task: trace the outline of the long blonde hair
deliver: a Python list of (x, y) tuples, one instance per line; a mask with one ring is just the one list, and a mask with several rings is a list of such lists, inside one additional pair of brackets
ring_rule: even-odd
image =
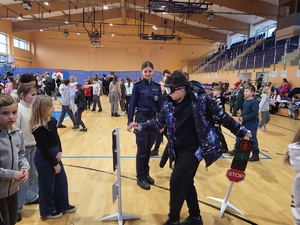
[(33, 131), (38, 128), (38, 127), (43, 126), (47, 127), (47, 124), (49, 120), (49, 117), (47, 113), (53, 106), (53, 101), (52, 97), (45, 95), (37, 95), (34, 100), (32, 104), (32, 112), (30, 122), (30, 130)]
[[(291, 143), (300, 143), (300, 126), (299, 126), (295, 134)], [(289, 160), (290, 158), (288, 152), (289, 154), (288, 150), (287, 150), (284, 155), (284, 156), (283, 160), (285, 164), (290, 165), (290, 160)]]

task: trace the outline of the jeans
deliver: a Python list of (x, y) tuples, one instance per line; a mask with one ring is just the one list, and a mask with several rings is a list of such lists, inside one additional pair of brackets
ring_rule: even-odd
[(34, 158), (36, 151), (36, 147), (34, 146), (26, 146), (25, 149), (25, 156), (30, 166), (29, 175), (27, 180), (25, 183), (21, 182), (19, 183), (18, 200), (18, 210), (19, 212), (23, 209), (23, 204), (29, 203), (35, 201), (38, 197), (38, 174), (36, 168), (34, 164)]
[(200, 215), (200, 211), (196, 189), (194, 185), (194, 177), (196, 173), (199, 163), (198, 159), (194, 155), (194, 153), (190, 152), (185, 152), (183, 153), (177, 154), (175, 165), (174, 169), (171, 175), (170, 182), (170, 208), (169, 219), (172, 221), (178, 221), (180, 217), (180, 212), (185, 199), (189, 210), (189, 215), (193, 217), (197, 217)]
[(109, 98), (110, 96), (111, 111), (112, 114), (117, 114), (118, 112), (118, 106), (119, 94), (116, 92), (112, 92), (108, 95), (110, 95)]
[[(59, 163), (61, 167), (60, 173), (56, 174), (54, 168), (47, 160), (41, 152), (41, 150), (37, 148), (34, 160), (34, 162), (38, 172), (39, 178), (38, 185), (39, 183), (39, 203), (40, 213), (41, 217), (45, 217), (49, 215), (55, 211), (63, 212), (69, 209), (68, 186), (67, 177), (65, 172), (64, 167), (61, 161)], [(55, 157), (59, 151), (58, 145), (50, 148), (51, 154)]]
[(77, 123), (77, 124), (82, 126), (82, 128), (86, 128), (85, 125), (82, 120), (82, 114), (84, 110), (84, 108), (78, 108), (77, 113), (76, 111), (75, 116)]
[(236, 96), (236, 103), (233, 109), (232, 115), (236, 115), (238, 110), (241, 110), (241, 113), (243, 109), (244, 97), (242, 96)]
[(96, 95), (93, 95), (93, 109), (95, 110), (96, 109), (96, 105), (98, 105), (99, 110), (102, 110), (101, 101), (100, 100), (100, 96)]
[(58, 124), (62, 124), (62, 123), (64, 119), (64, 117), (66, 113), (68, 114), (70, 118), (73, 123), (74, 127), (75, 125), (76, 127), (77, 123), (74, 117), (73, 113), (70, 109), (69, 106), (62, 105), (62, 109)]

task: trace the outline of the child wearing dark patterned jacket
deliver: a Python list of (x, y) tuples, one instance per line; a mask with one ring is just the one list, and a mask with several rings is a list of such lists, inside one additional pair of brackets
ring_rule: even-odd
[[(143, 123), (131, 122), (128, 126), (128, 132), (133, 128), (142, 132), (148, 132), (158, 130), (165, 128), (168, 132), (168, 149), (170, 160), (175, 162), (170, 181), (170, 205), (169, 218), (163, 225), (204, 225), (201, 217), (197, 194), (194, 184), (194, 180), (200, 161), (204, 160), (207, 167), (217, 160), (222, 154), (220, 149), (218, 136), (216, 133), (214, 123), (216, 122), (223, 125), (238, 137), (251, 136), (247, 129), (239, 124), (224, 111), (223, 108), (218, 106), (205, 91), (202, 85), (195, 81), (188, 82), (186, 75), (179, 71), (175, 71), (172, 75), (168, 77), (165, 83), (166, 92), (168, 96), (159, 114), (154, 118)], [(181, 208), (185, 200), (189, 209), (189, 215), (181, 224), (179, 220)]]

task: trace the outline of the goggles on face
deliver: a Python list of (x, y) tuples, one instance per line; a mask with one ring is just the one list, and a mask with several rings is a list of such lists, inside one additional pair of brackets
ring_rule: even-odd
[(165, 86), (165, 90), (168, 95), (174, 93), (176, 90), (181, 89), (185, 87), (185, 85), (181, 85), (179, 86)]

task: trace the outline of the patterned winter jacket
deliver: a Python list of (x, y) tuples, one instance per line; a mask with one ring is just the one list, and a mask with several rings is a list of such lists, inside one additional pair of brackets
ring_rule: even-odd
[[(195, 155), (200, 162), (203, 158), (207, 167), (209, 166), (220, 157), (222, 153), (220, 149), (220, 142), (214, 126), (215, 122), (227, 128), (235, 135), (240, 138), (244, 137), (247, 132), (246, 128), (242, 126), (231, 117), (207, 94), (201, 83), (194, 81), (190, 81), (187, 92), (190, 96), (192, 101), (193, 115), (200, 147), (195, 153)], [(165, 102), (163, 108), (156, 118), (143, 123), (139, 124), (140, 131), (150, 131), (159, 130), (165, 127), (167, 128), (169, 158), (171, 161), (176, 160), (176, 156), (174, 148), (174, 132), (175, 124), (173, 116), (174, 112), (173, 100), (169, 97)]]

